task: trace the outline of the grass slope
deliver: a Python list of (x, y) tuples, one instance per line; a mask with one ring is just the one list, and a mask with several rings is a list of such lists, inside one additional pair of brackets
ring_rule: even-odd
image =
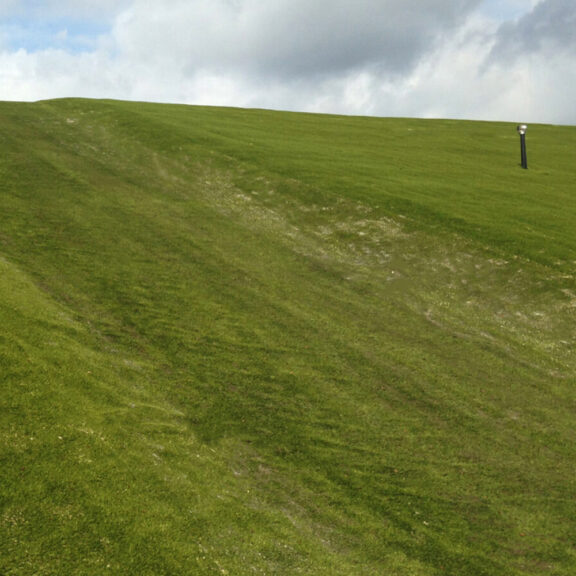
[(576, 465), (574, 321), (576, 298), (575, 128), (532, 125), (528, 137), (530, 171), (521, 171), (515, 126), (506, 124), (342, 117), (105, 101), (60, 100), (32, 104), (0, 103), (0, 365), (2, 384), (0, 427), (0, 573), (8, 575), (189, 574), (432, 575), (573, 574), (576, 567)]

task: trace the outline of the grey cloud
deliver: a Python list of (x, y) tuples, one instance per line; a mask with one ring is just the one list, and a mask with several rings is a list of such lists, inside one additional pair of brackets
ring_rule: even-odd
[(275, 76), (303, 77), (331, 75), (369, 66), (376, 66), (388, 73), (399, 73), (411, 68), (425, 50), (431, 46), (438, 35), (453, 25), (474, 5), (475, 1), (457, 2), (442, 0), (430, 0), (426, 3), (402, 0), (357, 0), (353, 2), (346, 0), (322, 1), (311, 3), (307, 0), (274, 2), (274, 8), (266, 12), (258, 12), (245, 31), (248, 41), (245, 53), (239, 52), (240, 58), (252, 63), (261, 72)]
[(171, 11), (152, 7), (149, 11), (133, 10), (116, 30), (121, 43), (128, 48), (137, 46), (142, 50), (142, 39), (147, 38), (149, 58), (157, 61), (164, 52), (169, 59), (180, 58), (188, 72), (207, 68), (235, 73), (243, 72), (270, 78), (301, 79), (330, 76), (370, 67), (377, 68), (380, 73), (399, 74), (411, 69), (423, 54), (433, 46), (436, 40), (459, 24), (479, 4), (481, 0), (354, 0), (266, 0), (199, 0), (191, 4), (178, 1)]
[(490, 56), (490, 62), (514, 60), (534, 53), (552, 55), (560, 53), (576, 53), (576, 7), (573, 0), (543, 0), (529, 13), (516, 22), (503, 24), (497, 34), (496, 41)]

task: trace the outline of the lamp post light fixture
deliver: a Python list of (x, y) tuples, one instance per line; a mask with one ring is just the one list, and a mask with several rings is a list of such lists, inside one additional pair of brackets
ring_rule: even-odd
[(527, 164), (526, 141), (526, 137), (527, 125), (522, 124), (517, 126), (517, 130), (520, 136), (521, 148), (521, 162), (522, 168), (527, 169)]

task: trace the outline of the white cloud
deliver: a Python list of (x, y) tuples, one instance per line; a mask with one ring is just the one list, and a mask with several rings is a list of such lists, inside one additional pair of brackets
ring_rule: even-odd
[[(150, 0), (52, 1), (42, 4), (58, 22), (64, 17), (87, 18), (101, 5), (100, 21), (109, 20), (108, 29), (92, 39), (92, 48), (81, 53), (70, 48), (70, 38), (79, 37), (81, 28), (58, 28), (52, 47), (28, 52), (7, 47), (0, 49), (0, 99), (32, 100), (60, 96), (82, 96), (225, 105), (339, 113), (576, 123), (573, 103), (576, 99), (574, 60), (576, 48), (573, 0), (499, 0), (499, 12), (493, 0), (173, 0), (167, 4)], [(12, 11), (25, 3), (12, 1)]]

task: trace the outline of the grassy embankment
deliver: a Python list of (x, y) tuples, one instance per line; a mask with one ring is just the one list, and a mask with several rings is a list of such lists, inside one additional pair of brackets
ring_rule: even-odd
[(575, 398), (576, 128), (531, 125), (528, 137), (529, 171), (520, 170), (518, 137), (512, 124), (350, 118), (254, 111), (113, 102), (64, 100), (32, 104), (0, 103), (0, 364), (2, 388), (0, 422), (0, 572), (7, 575), (188, 574), (432, 575), (573, 574), (576, 569)]

